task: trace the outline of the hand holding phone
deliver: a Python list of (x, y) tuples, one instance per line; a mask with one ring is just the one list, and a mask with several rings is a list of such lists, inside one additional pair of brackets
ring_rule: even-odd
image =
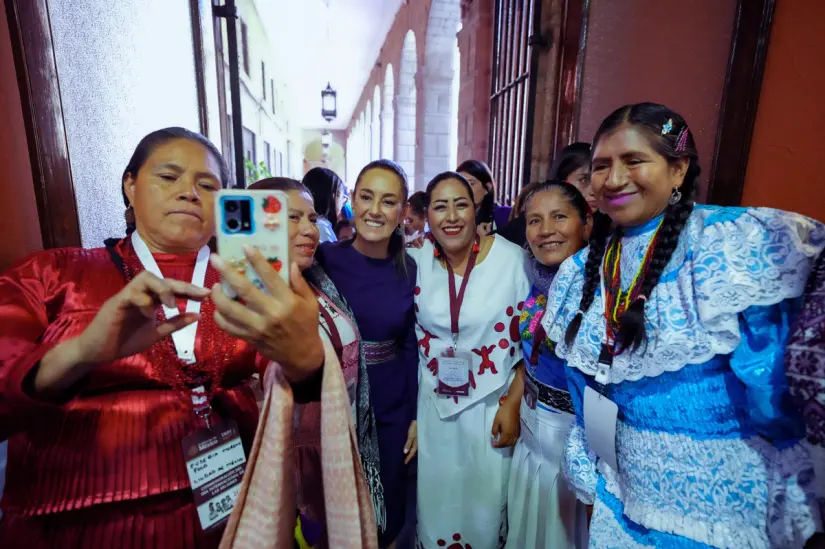
[(217, 283), (212, 289), (212, 299), (215, 306), (215, 322), (224, 331), (253, 345), (261, 355), (280, 364), (282, 371), (288, 380), (294, 382), (304, 379), (311, 375), (324, 363), (324, 347), (319, 335), (319, 307), (316, 294), (303, 277), (296, 263), (290, 266), (291, 288), (271, 267), (258, 250), (246, 248), (245, 253), (250, 265), (262, 274), (263, 290), (257, 288), (244, 276), (228, 265), (217, 254), (211, 257), (212, 266), (219, 271), (225, 284), (236, 292), (242, 303), (229, 297)]
[[(261, 277), (250, 264), (244, 251), (244, 247), (258, 250), (275, 271), (279, 273), (284, 282), (289, 283), (288, 196), (281, 191), (265, 190), (225, 189), (218, 192), (215, 202), (216, 212), (216, 235), (218, 254), (225, 264), (245, 276), (260, 290), (267, 291)], [(235, 292), (224, 283), (224, 292), (235, 298)]]

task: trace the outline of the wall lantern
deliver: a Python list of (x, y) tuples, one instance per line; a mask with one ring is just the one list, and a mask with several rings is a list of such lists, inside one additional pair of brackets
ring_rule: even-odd
[(327, 86), (321, 93), (322, 101), (322, 108), (321, 113), (323, 118), (329, 123), (337, 117), (337, 92), (332, 88), (329, 82)]

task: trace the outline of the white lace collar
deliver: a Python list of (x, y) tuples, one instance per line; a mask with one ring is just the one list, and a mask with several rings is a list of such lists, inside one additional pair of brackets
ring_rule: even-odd
[[(814, 260), (825, 246), (825, 226), (804, 216), (776, 210), (697, 206), (686, 224), (676, 250), (646, 305), (647, 346), (634, 353), (623, 353), (615, 357), (609, 380), (613, 383), (655, 376), (667, 371), (676, 371), (688, 364), (704, 363), (716, 355), (730, 354), (739, 344), (741, 337), (738, 314), (752, 306), (767, 306), (801, 295)], [(585, 249), (562, 265), (549, 291), (547, 310), (542, 321), (551, 340), (557, 343), (555, 352), (571, 366), (591, 375), (595, 374), (598, 354), (605, 337), (604, 306), (600, 290), (585, 315), (576, 339), (571, 347), (563, 343), (565, 331), (578, 310), (583, 286), (583, 268), (589, 251)], [(643, 227), (632, 231), (623, 238), (622, 277), (624, 287), (635, 272), (641, 257), (638, 250), (645, 248), (653, 232)]]

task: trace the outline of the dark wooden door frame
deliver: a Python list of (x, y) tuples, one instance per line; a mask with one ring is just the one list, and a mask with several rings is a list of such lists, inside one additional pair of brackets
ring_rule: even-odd
[[(4, 0), (24, 118), (42, 239), (44, 248), (73, 247), (81, 246), (81, 237), (62, 102), (47, 0)], [(202, 44), (201, 12), (198, 0), (190, 0), (190, 8), (200, 132), (208, 136), (208, 115), (204, 74), (204, 56)]]
[(34, 187), (44, 248), (81, 246), (81, 239), (68, 146), (48, 9), (47, 0), (5, 0), (5, 4), (29, 148)]
[(581, 89), (588, 24), (590, 0), (566, 0), (559, 51), (559, 80), (557, 106), (552, 154), (549, 165), (551, 171), (557, 156), (562, 149), (577, 139), (580, 114)]
[(728, 66), (718, 123), (716, 145), (709, 180), (706, 202), (727, 206), (741, 205), (750, 146), (756, 117), (766, 60), (771, 27), (775, 6), (775, 0), (738, 0)]
[(189, 0), (190, 16), (194, 58), (196, 89), (199, 123), (199, 132), (205, 136), (209, 137), (209, 124), (207, 98), (204, 70), (205, 66), (205, 58), (203, 45), (202, 10), (201, 12), (200, 0)]
[[(755, 123), (776, 0), (739, 0), (737, 5), (726, 77), (724, 85), (717, 130), (717, 134), (707, 193), (707, 202), (727, 206), (736, 206), (741, 203), (751, 140)], [(580, 114), (581, 86), (588, 22), (589, 0), (567, 0), (562, 32), (558, 102), (553, 152), (557, 153), (576, 138)]]

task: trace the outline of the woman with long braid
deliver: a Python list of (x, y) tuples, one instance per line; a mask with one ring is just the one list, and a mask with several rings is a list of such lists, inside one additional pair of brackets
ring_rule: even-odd
[(813, 463), (801, 442), (805, 427), (789, 396), (783, 365), (783, 352), (792, 320), (814, 260), (825, 245), (825, 226), (804, 217), (776, 210), (697, 206), (693, 203), (700, 170), (692, 133), (683, 118), (663, 105), (644, 103), (622, 107), (605, 119), (593, 139), (592, 186), (598, 206), (589, 247), (562, 265), (551, 288), (543, 324), (560, 357), (566, 360), (569, 387), (576, 415), (565, 449), (565, 473), (582, 501), (594, 503), (589, 546), (601, 548), (800, 548), (822, 526), (813, 500)]

